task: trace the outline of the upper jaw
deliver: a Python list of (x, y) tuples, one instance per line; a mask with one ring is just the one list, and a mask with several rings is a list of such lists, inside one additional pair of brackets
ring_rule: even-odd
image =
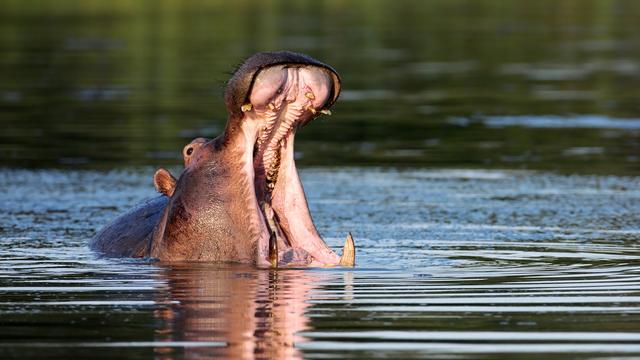
[(224, 97), (226, 106), (231, 120), (228, 124), (228, 128), (233, 129), (238, 121), (243, 117), (242, 109), (247, 103), (250, 96), (255, 89), (256, 81), (260, 73), (264, 73), (264, 71), (277, 66), (301, 67), (321, 69), (331, 77), (330, 95), (325, 107), (330, 108), (339, 96), (341, 84), (340, 78), (338, 74), (332, 67), (306, 55), (287, 51), (279, 51), (277, 52), (262, 52), (255, 54), (246, 60), (235, 70), (233, 75), (227, 83)]

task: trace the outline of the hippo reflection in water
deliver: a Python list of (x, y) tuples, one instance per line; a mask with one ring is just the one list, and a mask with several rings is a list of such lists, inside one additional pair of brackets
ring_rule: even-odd
[[(309, 310), (315, 300), (328, 297), (335, 300), (349, 300), (353, 297), (351, 273), (285, 270), (275, 271), (263, 271), (240, 264), (197, 264), (174, 263), (160, 265), (156, 280), (164, 285), (156, 290), (154, 319), (151, 323), (154, 328), (154, 352), (157, 359), (172, 359), (176, 358), (193, 359), (299, 359), (305, 357), (300, 349), (301, 345), (310, 340), (304, 333), (312, 328)], [(201, 343), (197, 346), (186, 346), (181, 348), (162, 346), (168, 342)], [(334, 285), (326, 288), (328, 283)]]
[(229, 117), (223, 134), (212, 140), (196, 139), (184, 148), (185, 168), (177, 180), (167, 171), (161, 168), (154, 176), (154, 184), (163, 195), (142, 204), (113, 220), (90, 241), (91, 248), (108, 256), (151, 257), (166, 261), (245, 262), (261, 267), (354, 265), (355, 251), (352, 238), (348, 234), (342, 257), (333, 252), (320, 237), (313, 223), (294, 161), (294, 138), (296, 129), (305, 125), (321, 114), (327, 114), (340, 93), (340, 78), (331, 67), (305, 55), (285, 51), (258, 53), (248, 59), (236, 70), (226, 86), (224, 98)]

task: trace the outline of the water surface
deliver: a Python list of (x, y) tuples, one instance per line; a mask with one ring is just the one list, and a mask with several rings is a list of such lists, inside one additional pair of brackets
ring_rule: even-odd
[(348, 230), (353, 232), (358, 249), (357, 268), (265, 271), (239, 265), (165, 264), (143, 260), (101, 259), (85, 246), (96, 229), (138, 200), (154, 195), (151, 180), (153, 168), (104, 172), (4, 170), (0, 173), (0, 211), (5, 215), (0, 234), (0, 355), (4, 358), (66, 358), (72, 356), (99, 358), (160, 358), (222, 356), (252, 358), (486, 358), (610, 359), (640, 356), (640, 257), (637, 246), (640, 237), (640, 179), (633, 177), (605, 176), (567, 176), (525, 171), (451, 170), (434, 171), (357, 168), (310, 168), (301, 173), (318, 228), (329, 244), (338, 250)]

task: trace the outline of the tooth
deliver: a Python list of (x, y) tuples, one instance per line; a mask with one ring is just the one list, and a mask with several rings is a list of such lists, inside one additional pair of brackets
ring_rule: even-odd
[(244, 112), (250, 111), (252, 109), (252, 105), (251, 103), (247, 103), (241, 106), (241, 111)]
[(332, 115), (332, 112), (328, 109), (322, 109), (324, 110), (320, 110), (320, 114), (321, 113), (325, 115)]
[(275, 222), (273, 218), (274, 214), (273, 210), (269, 204), (265, 202), (263, 206), (264, 213), (268, 224), (270, 234), (269, 243), (269, 262), (273, 268), (278, 268), (278, 258), (277, 235), (277, 230)]
[(278, 257), (277, 240), (275, 232), (271, 232), (269, 242), (269, 261), (271, 265), (272, 268), (277, 268), (278, 266)]
[(315, 100), (315, 97), (313, 93), (311, 92), (307, 92), (305, 93), (305, 97), (306, 97), (311, 100)]
[(317, 111), (316, 111), (310, 104), (306, 109), (310, 111), (312, 114), (316, 114)]
[(269, 103), (268, 106), (269, 109), (273, 111), (274, 109), (275, 111), (275, 105), (273, 103)]
[(346, 238), (345, 243), (343, 248), (343, 252), (340, 260), (339, 265), (347, 267), (353, 267), (355, 264), (355, 246), (353, 238), (350, 232), (349, 232)]

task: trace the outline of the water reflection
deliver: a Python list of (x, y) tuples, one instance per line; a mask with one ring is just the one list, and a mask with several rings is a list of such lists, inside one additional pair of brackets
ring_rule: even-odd
[(311, 292), (323, 283), (340, 276), (334, 273), (297, 270), (263, 271), (244, 266), (183, 264), (165, 266), (159, 274), (159, 282), (166, 284), (165, 297), (157, 300), (161, 306), (153, 312), (158, 324), (155, 333), (155, 341), (164, 343), (197, 344), (193, 346), (186, 346), (178, 350), (174, 347), (155, 347), (154, 351), (158, 359), (170, 359), (176, 357), (176, 351), (185, 351), (180, 355), (190, 359), (207, 358), (213, 356), (222, 356), (235, 359), (266, 358), (277, 359), (288, 358), (299, 359), (302, 355), (295, 345), (308, 340), (298, 334), (308, 329), (309, 320), (306, 316), (306, 310), (310, 305), (308, 301)]

